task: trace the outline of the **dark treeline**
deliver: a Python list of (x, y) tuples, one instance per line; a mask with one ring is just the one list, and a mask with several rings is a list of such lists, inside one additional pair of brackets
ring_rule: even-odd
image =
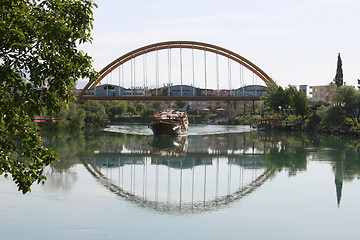
[(312, 131), (316, 130), (326, 132), (342, 132), (359, 133), (360, 129), (359, 119), (360, 117), (360, 91), (351, 86), (344, 86), (338, 87), (332, 97), (331, 102), (328, 106), (316, 106), (312, 108), (310, 107), (309, 102), (304, 92), (297, 90), (293, 85), (285, 89), (275, 84), (269, 87), (263, 99), (265, 104), (265, 112), (274, 115), (279, 118), (280, 122), (284, 124), (296, 124), (298, 129)]
[[(157, 101), (148, 106), (139, 102), (138, 103), (123, 101), (85, 101), (81, 103), (70, 102), (67, 107), (63, 107), (61, 113), (54, 117), (60, 119), (59, 123), (46, 124), (52, 128), (77, 129), (92, 129), (102, 127), (110, 123), (135, 122), (148, 122), (154, 113), (161, 110), (169, 108), (169, 106), (163, 102)], [(172, 108), (180, 109), (184, 108), (187, 103), (180, 101), (173, 104)]]

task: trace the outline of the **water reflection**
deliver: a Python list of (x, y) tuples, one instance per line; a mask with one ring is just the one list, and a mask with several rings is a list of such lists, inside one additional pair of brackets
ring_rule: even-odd
[(186, 153), (188, 149), (188, 136), (153, 136), (153, 138), (149, 145), (150, 145), (154, 154), (158, 154), (164, 156), (175, 156), (182, 155), (186, 154)]
[[(333, 167), (337, 203), (340, 204), (343, 181), (350, 181), (360, 176), (359, 143), (357, 139), (340, 137), (320, 136), (312, 134), (286, 133), (258, 133), (254, 132), (198, 136), (170, 137), (159, 137), (124, 134), (105, 132), (74, 135), (68, 134), (57, 134), (57, 136), (45, 136), (44, 141), (59, 153), (59, 161), (52, 166), (47, 184), (50, 188), (67, 189), (76, 182), (76, 173), (71, 173), (71, 165), (81, 162), (92, 175), (106, 188), (125, 199), (140, 206), (149, 208), (168, 213), (195, 213), (214, 210), (228, 205), (251, 193), (280, 171), (287, 171), (290, 177), (294, 176), (300, 171), (306, 171), (308, 161), (323, 161), (330, 162)], [(54, 173), (59, 175), (54, 179)]]

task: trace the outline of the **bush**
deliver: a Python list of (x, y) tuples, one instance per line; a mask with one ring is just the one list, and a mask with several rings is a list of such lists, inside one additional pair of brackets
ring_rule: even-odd
[(308, 130), (314, 130), (318, 128), (321, 122), (321, 119), (319, 115), (315, 113), (314, 113), (310, 115), (308, 119), (306, 119), (305, 124), (305, 128)]
[(103, 126), (107, 123), (108, 119), (108, 117), (105, 111), (105, 107), (97, 102), (98, 101), (91, 101), (89, 100), (79, 106), (85, 111), (85, 123), (87, 127), (99, 127)]
[(285, 119), (286, 123), (293, 124), (297, 124), (301, 122), (302, 121), (302, 117), (293, 115), (290, 115)]

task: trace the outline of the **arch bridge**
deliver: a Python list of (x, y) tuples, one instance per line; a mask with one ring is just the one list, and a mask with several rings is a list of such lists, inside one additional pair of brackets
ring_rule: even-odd
[[(185, 100), (189, 101), (218, 100), (230, 100), (253, 101), (259, 100), (262, 93), (266, 87), (260, 89), (256, 83), (258, 78), (266, 85), (273, 80), (263, 70), (247, 59), (240, 55), (225, 48), (203, 42), (187, 41), (168, 41), (148, 45), (134, 50), (116, 59), (103, 68), (98, 79), (87, 84), (78, 96), (82, 99), (107, 100)], [(250, 73), (253, 83), (252, 94), (245, 94), (245, 75)], [(149, 61), (153, 57), (153, 67)], [(233, 66), (238, 64), (238, 70)], [(116, 75), (115, 69), (119, 69)]]
[[(244, 178), (241, 186), (234, 186), (232, 193), (230, 189), (231, 181), (231, 171), (223, 178), (219, 177), (219, 171), (217, 172), (216, 183), (205, 175), (198, 176), (202, 168), (206, 170), (207, 166), (212, 160), (207, 158), (197, 159), (203, 161), (200, 166), (193, 166), (190, 168), (170, 169), (169, 164), (178, 166), (182, 166), (188, 163), (187, 158), (171, 157), (164, 160), (168, 164), (162, 165), (162, 168), (167, 168), (168, 175), (160, 181), (159, 174), (160, 163), (151, 163), (145, 158), (144, 160), (132, 159), (125, 163), (128, 167), (127, 170), (131, 172), (130, 178), (132, 182), (124, 183), (124, 170), (125, 166), (120, 167), (120, 157), (118, 166), (114, 168), (119, 170), (111, 171), (108, 166), (105, 171), (115, 172), (110, 177), (106, 174), (91, 161), (81, 159), (82, 163), (88, 172), (104, 186), (105, 188), (129, 202), (144, 208), (155, 210), (155, 211), (170, 214), (196, 214), (215, 211), (227, 206), (238, 201), (247, 196), (259, 188), (268, 180), (275, 175), (275, 171), (268, 169), (258, 169), (259, 175), (254, 174), (255, 169), (247, 168), (246, 172), (252, 172), (253, 176), (248, 176), (250, 173), (244, 173), (244, 167), (240, 167), (243, 175), (247, 176), (246, 184)], [(228, 193), (223, 195), (219, 193), (219, 182), (226, 179), (227, 183)], [(194, 198), (194, 188), (195, 182), (202, 186), (201, 190), (195, 190), (197, 196), (203, 199)], [(175, 185), (180, 185), (180, 194), (176, 195), (176, 190), (172, 189)], [(211, 188), (216, 188), (216, 192), (213, 197), (207, 191), (211, 192)], [(185, 193), (187, 189), (193, 195), (187, 198)], [(217, 169), (219, 168), (219, 159), (215, 160)], [(191, 183), (192, 187), (186, 189), (186, 183)], [(151, 168), (155, 169), (155, 175), (150, 173)], [(180, 179), (177, 178), (176, 171), (180, 173)], [(135, 185), (141, 190), (137, 192)], [(227, 167), (231, 168), (231, 162)], [(156, 192), (152, 192), (154, 186)], [(192, 172), (192, 177), (188, 174)], [(150, 185), (155, 182), (155, 186)], [(233, 173), (235, 176), (235, 168)], [(135, 170), (137, 165), (137, 172)], [(195, 174), (197, 180), (195, 181)]]

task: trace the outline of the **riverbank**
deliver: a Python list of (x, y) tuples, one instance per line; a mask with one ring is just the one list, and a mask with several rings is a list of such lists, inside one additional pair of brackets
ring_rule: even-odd
[[(303, 118), (292, 115), (267, 115), (266, 119), (275, 118), (278, 120), (276, 125), (268, 128), (270, 129), (280, 131), (292, 131), (313, 132), (334, 135), (346, 135), (360, 137), (360, 127), (355, 125), (350, 121), (348, 121), (340, 127), (330, 127), (323, 124), (317, 115), (313, 114)], [(83, 127), (78, 127), (74, 128), (71, 120), (66, 120), (59, 122), (53, 122), (35, 123), (42, 130), (52, 130), (56, 129), (67, 130), (79, 130), (84, 129), (92, 131), (103, 127), (107, 125), (132, 124), (143, 124), (147, 125), (151, 120), (151, 116), (146, 117), (139, 115), (129, 114), (119, 116), (111, 121), (109, 120), (101, 125), (90, 123), (84, 124)], [(216, 114), (201, 114), (196, 115), (188, 114), (190, 126), (194, 124), (221, 125), (248, 125), (254, 128), (259, 128), (258, 125), (261, 119), (264, 119), (262, 115), (247, 115), (227, 116)]]
[[(262, 124), (257, 123), (252, 127), (265, 130), (292, 131), (310, 132), (326, 134), (333, 135), (347, 135), (351, 136), (360, 137), (360, 128), (359, 124), (355, 125), (352, 121), (347, 121), (339, 127), (332, 127), (328, 126), (321, 122), (317, 115), (313, 114), (308, 117), (302, 118), (291, 115), (287, 116), (276, 116), (265, 118), (261, 118)], [(276, 120), (274, 121), (265, 121), (267, 120)]]

